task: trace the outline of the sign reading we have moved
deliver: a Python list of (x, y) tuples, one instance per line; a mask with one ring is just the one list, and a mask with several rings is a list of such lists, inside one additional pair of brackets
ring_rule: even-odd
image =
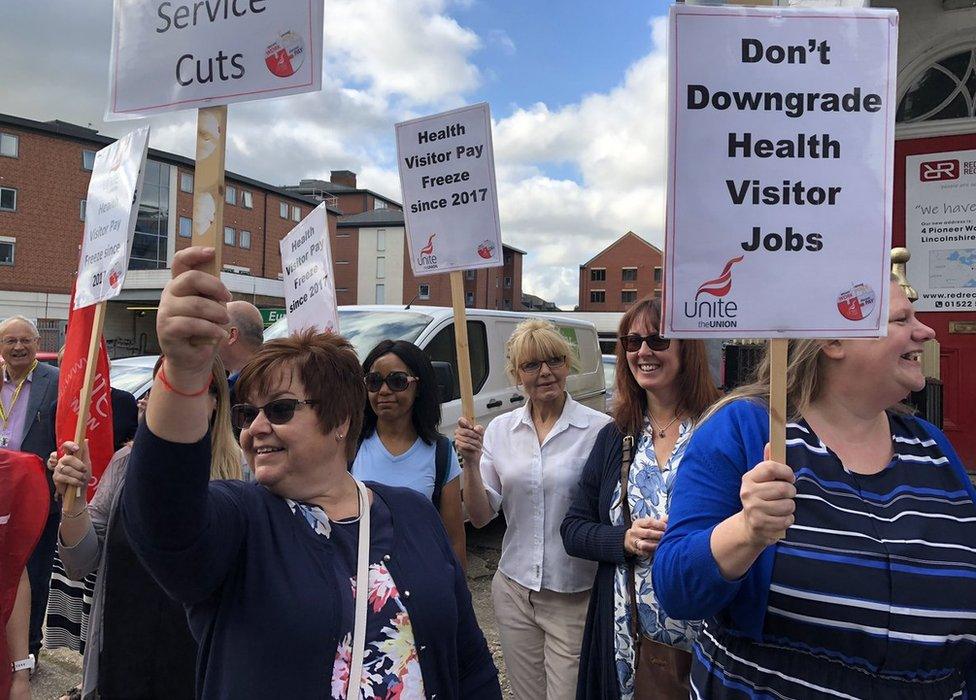
[(138, 208), (138, 197), (141, 192), (150, 128), (146, 126), (130, 133), (97, 152), (85, 202), (85, 222), (74, 301), (75, 308), (87, 307), (117, 296), (121, 291), (126, 273)]
[(320, 332), (337, 332), (339, 327), (326, 206), (323, 202), (316, 208), (279, 242), (280, 248), (288, 331), (294, 333), (312, 327)]
[(117, 119), (181, 109), (204, 107), (319, 90), (321, 86), (323, 18), (323, 0), (115, 0), (110, 73), (110, 93), (106, 119)]
[(499, 266), (503, 264), (489, 109), (486, 102), (460, 109), (397, 124), (396, 133), (399, 171), (412, 272), (418, 276), (453, 271)]
[(897, 28), (897, 12), (885, 9), (862, 10), (712, 7), (677, 5), (671, 7), (670, 30), (669, 186), (666, 243), (665, 335), (672, 337), (876, 337), (886, 335), (891, 227)]

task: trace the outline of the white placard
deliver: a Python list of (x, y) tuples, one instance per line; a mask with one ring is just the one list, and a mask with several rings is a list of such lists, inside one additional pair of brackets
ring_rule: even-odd
[(908, 156), (906, 160), (906, 244), (911, 253), (908, 269), (908, 280), (920, 295), (914, 305), (917, 311), (976, 311), (976, 149)]
[(280, 241), (287, 322), (289, 333), (295, 333), (310, 327), (320, 332), (338, 332), (338, 317), (326, 204), (322, 203), (316, 208)]
[(487, 102), (460, 109), (396, 124), (399, 172), (412, 271), (416, 277), (450, 271), (502, 266), (503, 259), (497, 200), (489, 108)]
[(876, 337), (886, 335), (890, 260), (897, 30), (898, 14), (892, 9), (867, 10), (707, 7), (673, 5), (670, 20), (669, 194), (666, 240), (665, 331), (669, 337)]
[(86, 199), (84, 233), (76, 282), (75, 307), (82, 308), (117, 296), (121, 291), (127, 269), (142, 188), (150, 129), (147, 125), (130, 133), (96, 153)]
[(115, 0), (110, 68), (109, 104), (106, 111), (106, 120), (254, 100), (321, 90), (323, 17), (323, 0)]

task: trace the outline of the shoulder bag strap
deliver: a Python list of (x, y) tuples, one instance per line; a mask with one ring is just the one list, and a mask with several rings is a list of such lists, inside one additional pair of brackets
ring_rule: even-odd
[[(624, 524), (629, 529), (633, 524), (628, 492), (630, 467), (633, 461), (634, 437), (628, 435), (623, 438), (622, 447), (622, 455), (620, 476), (621, 504)], [(631, 616), (630, 629), (633, 642), (635, 666), (640, 656), (640, 637), (638, 630), (634, 558), (627, 556), (627, 584)]]
[(431, 500), (435, 508), (439, 510), (442, 491), (449, 469), (448, 461), (450, 456), (450, 439), (439, 434), (435, 443), (435, 482)]
[(359, 493), (360, 512), (355, 607), (355, 619), (347, 700), (359, 700), (365, 643), (368, 594), (368, 579), (370, 532), (370, 508), (367, 489), (363, 482), (356, 480)]

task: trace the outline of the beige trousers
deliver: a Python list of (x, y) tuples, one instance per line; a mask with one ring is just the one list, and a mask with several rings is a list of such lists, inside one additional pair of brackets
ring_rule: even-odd
[(510, 684), (516, 700), (575, 700), (580, 651), (590, 592), (561, 593), (548, 590), (532, 591), (497, 571), (492, 582), (492, 599), (499, 630), (500, 642)]

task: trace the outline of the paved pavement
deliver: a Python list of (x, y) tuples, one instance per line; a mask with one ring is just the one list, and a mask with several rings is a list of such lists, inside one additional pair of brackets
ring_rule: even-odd
[[(499, 644), (496, 622), (491, 603), (490, 588), (491, 579), (497, 567), (504, 526), (500, 518), (481, 531), (468, 528), (468, 581), (472, 594), (476, 614), (498, 668), (505, 697), (511, 697)], [(56, 700), (66, 690), (81, 682), (81, 655), (60, 648), (59, 650), (42, 650), (40, 665), (32, 681), (32, 700)]]

